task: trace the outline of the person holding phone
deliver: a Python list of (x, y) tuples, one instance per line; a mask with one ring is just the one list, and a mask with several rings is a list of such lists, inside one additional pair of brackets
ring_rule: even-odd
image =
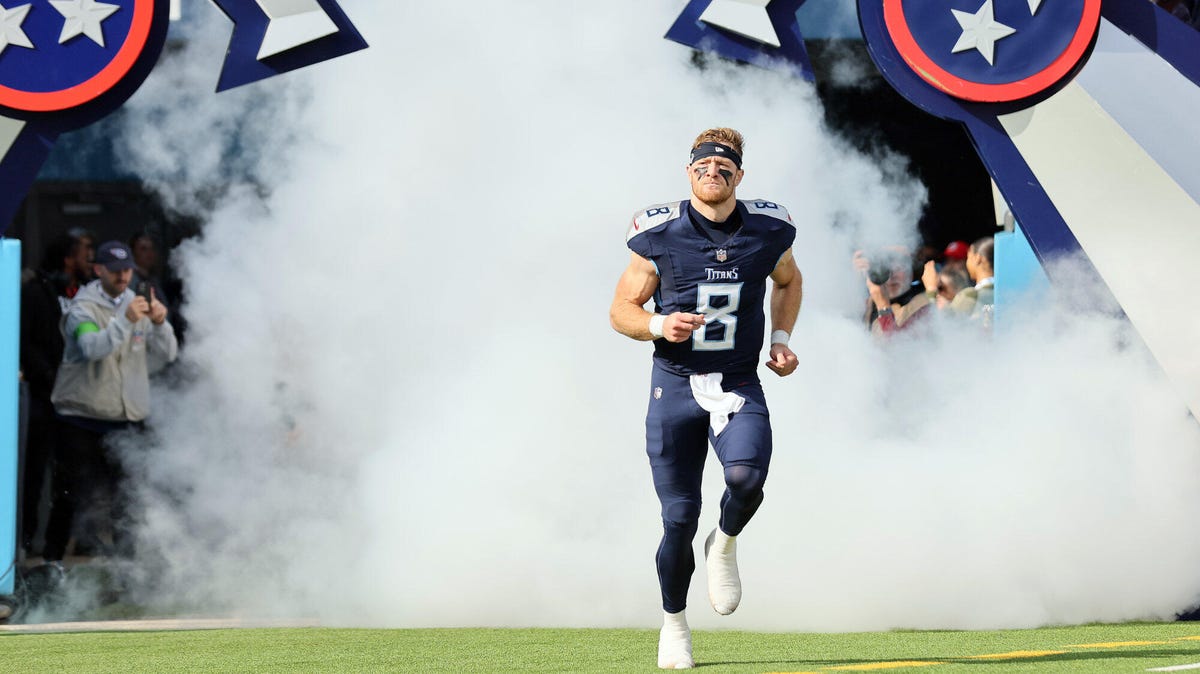
[(55, 465), (55, 499), (47, 529), (44, 557), (48, 562), (60, 561), (65, 553), (75, 512), (104, 497), (114, 504), (112, 516), (115, 552), (124, 552), (122, 520), (125, 506), (119, 487), (123, 472), (107, 441), (114, 432), (139, 429), (150, 412), (150, 375), (175, 360), (179, 346), (171, 324), (167, 320), (168, 310), (147, 283), (142, 295), (129, 287), (134, 267), (131, 250), (122, 242), (110, 241), (98, 246), (93, 268), (97, 278), (79, 290), (59, 325), (66, 345), (51, 397), (60, 423), (60, 438)]

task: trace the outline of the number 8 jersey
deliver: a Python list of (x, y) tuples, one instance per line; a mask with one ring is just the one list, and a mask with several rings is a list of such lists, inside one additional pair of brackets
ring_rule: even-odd
[(743, 223), (724, 243), (715, 243), (691, 222), (687, 201), (652, 206), (637, 213), (627, 235), (628, 248), (654, 263), (660, 281), (654, 295), (656, 313), (666, 314), (677, 312), (705, 314), (707, 324), (682, 343), (672, 343), (663, 338), (655, 340), (655, 359), (663, 368), (680, 375), (720, 373), (748, 373), (756, 371), (765, 333), (764, 299), (769, 275), (795, 238), (795, 228), (785, 207), (765, 200), (739, 200), (736, 207)]

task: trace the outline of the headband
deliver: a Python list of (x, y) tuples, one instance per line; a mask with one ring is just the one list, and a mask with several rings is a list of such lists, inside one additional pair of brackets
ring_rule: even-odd
[(690, 164), (702, 159), (714, 156), (723, 157), (729, 159), (740, 169), (742, 165), (742, 159), (741, 155), (728, 145), (712, 142), (705, 142), (692, 150)]

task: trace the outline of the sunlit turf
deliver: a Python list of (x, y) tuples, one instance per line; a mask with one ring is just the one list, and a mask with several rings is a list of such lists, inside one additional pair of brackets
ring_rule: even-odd
[[(443, 672), (654, 672), (657, 632), (649, 630), (547, 629), (441, 629), (395, 630), (292, 628), (133, 633), (0, 634), (0, 661), (8, 672)], [(783, 634), (701, 630), (694, 635), (696, 658), (702, 672), (832, 672), (859, 671), (1008, 673), (1013, 672), (1140, 672), (1153, 667), (1200, 663), (1200, 623), (1104, 625), (1005, 631), (939, 631), (833, 634)]]

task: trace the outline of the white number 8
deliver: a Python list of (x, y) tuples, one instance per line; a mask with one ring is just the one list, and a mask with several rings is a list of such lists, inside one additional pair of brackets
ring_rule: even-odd
[[(697, 313), (703, 314), (707, 318), (705, 327), (693, 333), (693, 351), (719, 351), (734, 349), (737, 320), (736, 312), (739, 306), (743, 283), (726, 283), (724, 284), (700, 284), (697, 288)], [(720, 340), (709, 340), (707, 334), (709, 329), (716, 322), (724, 326), (724, 337)], [(717, 309), (712, 306), (713, 297), (726, 297), (728, 301)]]

